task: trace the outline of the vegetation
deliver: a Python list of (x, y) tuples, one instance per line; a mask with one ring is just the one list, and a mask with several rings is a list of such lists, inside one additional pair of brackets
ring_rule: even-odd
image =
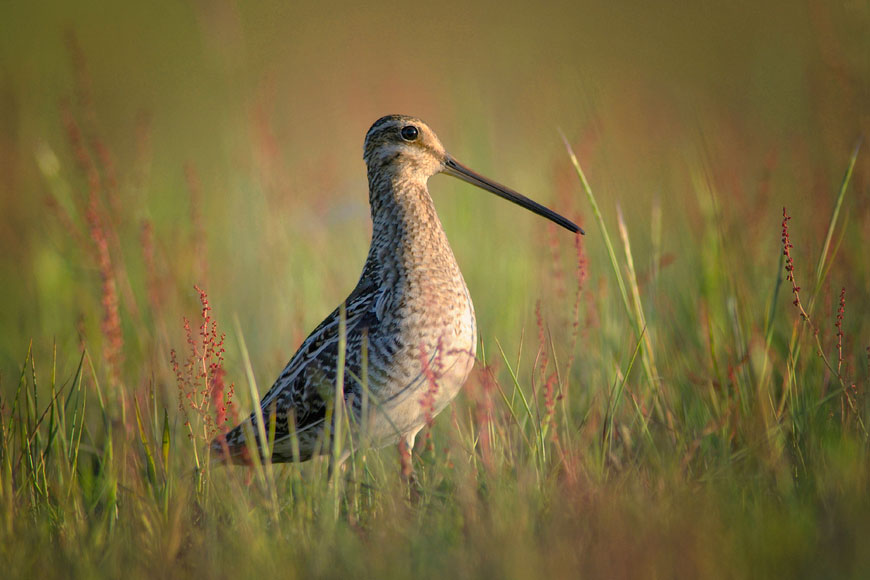
[[(358, 155), (365, 127), (382, 112), (425, 113), (422, 94), (386, 83), (369, 96), (345, 67), (359, 110), (298, 122), (275, 103), (303, 89), (267, 82), (226, 91), (230, 119), (186, 136), (197, 110), (156, 96), (146, 105), (112, 97), (116, 61), (74, 27), (66, 36), (53, 27), (40, 38), (64, 39), (68, 61), (47, 73), (60, 80), (60, 100), (25, 102), (28, 72), (15, 73), (4, 107), (0, 162), (9, 177), (0, 190), (3, 298), (0, 340), (0, 563), (4, 577), (550, 577), (865, 577), (870, 569), (870, 261), (870, 156), (859, 134), (867, 129), (867, 88), (866, 35), (849, 33), (869, 15), (816, 8), (808, 31), (775, 12), (750, 16), (790, 40), (776, 65), (786, 71), (749, 85), (743, 109), (701, 73), (704, 56), (689, 57), (682, 80), (710, 100), (685, 115), (657, 73), (627, 92), (628, 83), (579, 90), (574, 77), (536, 52), (535, 41), (550, 37), (533, 27), (516, 71), (534, 85), (481, 110), (462, 89), (478, 78), (463, 68), (436, 95), (446, 131), (432, 121), (448, 148), (463, 161), (578, 220), (588, 235), (576, 238), (505, 203), (437, 176), (430, 186), (477, 307), (481, 337), (477, 367), (460, 396), (419, 436), (414, 461), (419, 486), (406, 485), (396, 450), (357, 448), (332, 480), (326, 459), (296, 465), (215, 466), (205, 448), (210, 438), (246, 414), (309, 330), (349, 292), (361, 268), (368, 240), (364, 171)], [(163, 32), (169, 40), (194, 29), (236, 75), (243, 66), (209, 42), (244, 43), (226, 31), (262, 23), (260, 12), (213, 13), (199, 6), (199, 29), (183, 19)], [(418, 55), (396, 60), (391, 79), (437, 60), (422, 37)], [(521, 120), (506, 112), (538, 100), (564, 116), (556, 123), (543, 111)], [(687, 24), (674, 36), (688, 50), (699, 47)], [(742, 67), (722, 59), (722, 71), (740, 78)], [(11, 31), (2, 49), (22, 42), (23, 32)], [(284, 47), (267, 25), (262, 43)], [(238, 58), (259, 62), (256, 42)], [(146, 58), (143, 67), (160, 80), (161, 69)], [(787, 87), (773, 99), (758, 87)], [(319, 42), (307, 37), (291, 41), (310, 48)], [(362, 46), (384, 47), (370, 34)], [(676, 74), (673, 62), (653, 71)], [(192, 89), (207, 100), (210, 86)]]

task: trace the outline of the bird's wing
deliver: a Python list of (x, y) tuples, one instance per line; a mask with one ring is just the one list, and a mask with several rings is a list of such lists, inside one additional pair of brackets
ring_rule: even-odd
[[(275, 442), (289, 436), (294, 425), (297, 433), (315, 428), (325, 421), (327, 402), (334, 397), (339, 348), (340, 308), (336, 309), (322, 321), (303, 342), (259, 404), (266, 422), (273, 413), (275, 417)], [(345, 302), (346, 308), (345, 319), (346, 323), (345, 398), (353, 395), (358, 388), (356, 377), (360, 376), (360, 352), (364, 334), (380, 322), (378, 305), (384, 301), (382, 294), (391, 290), (374, 284), (364, 275)], [(256, 414), (252, 413), (246, 422), (236, 427), (227, 434), (226, 441), (230, 448), (244, 446), (244, 424), (250, 424), (256, 434)]]

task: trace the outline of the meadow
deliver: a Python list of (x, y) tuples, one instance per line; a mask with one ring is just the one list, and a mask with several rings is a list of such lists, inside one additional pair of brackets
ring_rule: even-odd
[[(439, 12), (391, 3), (318, 7), (298, 3), (160, 2), (139, 6), (93, 2), (0, 6), (0, 158), (0, 576), (6, 578), (458, 577), (517, 578), (865, 578), (870, 572), (870, 145), (870, 3), (682, 4), (444, 4)], [(408, 113), (427, 120), (458, 160), (554, 209), (585, 227), (582, 238), (447, 176), (434, 176), (429, 187), (476, 306), (480, 339), (476, 369), (457, 399), (418, 436), (414, 464), (419, 484), (408, 487), (395, 448), (367, 449), (345, 438), (351, 457), (331, 480), (326, 458), (298, 465), (215, 466), (205, 449), (209, 439), (249, 413), (306, 334), (354, 288), (371, 235), (361, 141), (371, 122), (386, 113)]]

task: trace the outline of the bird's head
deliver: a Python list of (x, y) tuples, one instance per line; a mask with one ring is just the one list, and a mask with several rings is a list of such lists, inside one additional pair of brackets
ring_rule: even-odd
[(370, 179), (381, 177), (407, 182), (425, 183), (432, 175), (443, 172), (497, 195), (548, 219), (573, 232), (584, 233), (575, 223), (513, 190), (495, 182), (479, 174), (455, 160), (446, 150), (434, 132), (420, 119), (403, 115), (388, 115), (377, 120), (366, 134), (363, 157), (368, 169)]
[(366, 135), (364, 149), (364, 159), (370, 171), (384, 172), (414, 179), (425, 180), (429, 177), (444, 170), (449, 155), (433, 131), (420, 119), (403, 115), (389, 115), (383, 117), (374, 123)]

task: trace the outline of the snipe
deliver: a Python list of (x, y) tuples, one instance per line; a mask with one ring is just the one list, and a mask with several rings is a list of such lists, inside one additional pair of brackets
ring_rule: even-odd
[[(418, 118), (391, 114), (376, 121), (365, 136), (364, 157), (367, 167), (373, 231), (370, 249), (359, 282), (345, 301), (345, 362), (339, 374), (339, 357), (341, 308), (337, 308), (307, 337), (260, 403), (266, 425), (275, 414), (272, 462), (301, 461), (332, 450), (328, 420), (335, 401), (337, 375), (343, 374), (343, 396), (357, 432), (369, 445), (380, 446), (396, 442), (411, 451), (417, 432), (455, 397), (470, 373), (475, 360), (477, 336), (474, 310), (469, 293), (439, 220), (427, 188), (428, 179), (439, 172), (449, 174), (502, 197), (548, 219), (573, 232), (584, 233), (574, 223), (518, 193), (484, 177), (457, 162), (447, 152), (433, 131)], [(245, 421), (211, 444), (215, 454), (231, 461), (244, 461), (249, 437), (255, 437), (253, 449), (261, 449), (256, 412)]]

